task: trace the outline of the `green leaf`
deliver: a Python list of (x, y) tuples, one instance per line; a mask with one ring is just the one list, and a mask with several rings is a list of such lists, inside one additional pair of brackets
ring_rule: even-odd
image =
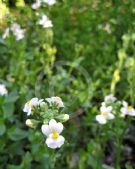
[(9, 96), (5, 98), (5, 103), (14, 102), (19, 98), (17, 97), (19, 97), (17, 92), (15, 91), (13, 92), (12, 92), (8, 95)]
[(8, 134), (9, 138), (14, 141), (18, 141), (23, 139), (27, 137), (28, 136), (28, 132), (19, 128), (18, 128), (15, 126), (13, 126), (13, 127), (9, 129)]
[(14, 110), (14, 104), (12, 103), (5, 103), (2, 108), (3, 108), (4, 116), (5, 119), (9, 119), (12, 118)]

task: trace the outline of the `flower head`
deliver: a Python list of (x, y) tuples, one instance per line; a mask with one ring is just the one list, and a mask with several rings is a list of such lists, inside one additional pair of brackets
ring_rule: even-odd
[(46, 98), (46, 101), (51, 105), (49, 106), (56, 105), (58, 108), (63, 107), (64, 107), (64, 104), (61, 98), (56, 96), (57, 97)]
[(50, 20), (49, 19), (46, 15), (42, 15), (42, 17), (39, 21), (38, 24), (42, 25), (44, 29), (45, 28), (48, 28), (53, 27), (52, 21)]
[(108, 120), (110, 120), (114, 119), (115, 116), (111, 113), (112, 111), (112, 106), (109, 106), (107, 107), (103, 105), (104, 106), (101, 106), (100, 110), (101, 114), (96, 116), (96, 120), (101, 124), (106, 124)]
[(0, 84), (0, 94), (1, 96), (6, 95), (7, 95), (8, 92), (4, 84)]
[(131, 116), (135, 116), (135, 110), (131, 105), (127, 105), (129, 104), (125, 101), (123, 101), (123, 106), (120, 111), (121, 111), (121, 112), (124, 116), (127, 115)]
[(113, 96), (115, 95), (111, 94), (106, 96), (105, 95), (104, 101), (107, 102), (112, 102), (116, 101), (116, 97)]
[(60, 134), (63, 130), (63, 124), (59, 122), (58, 123), (53, 119), (52, 118), (49, 122), (49, 123), (47, 126), (46, 124), (42, 125), (41, 129), (43, 134), (47, 136), (46, 143), (48, 147), (54, 149), (59, 148), (63, 145), (65, 140), (63, 136), (60, 135)]
[(47, 5), (51, 6), (55, 4), (56, 2), (56, 0), (43, 0), (43, 3), (44, 1)]
[(23, 111), (27, 113), (28, 116), (32, 114), (32, 110), (34, 106), (35, 107), (39, 106), (39, 104), (44, 100), (42, 99), (39, 100), (38, 98), (32, 98), (31, 100), (27, 102), (24, 106)]

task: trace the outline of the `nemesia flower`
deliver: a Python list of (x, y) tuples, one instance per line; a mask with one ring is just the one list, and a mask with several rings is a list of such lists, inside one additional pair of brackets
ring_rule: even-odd
[(16, 23), (14, 23), (13, 25), (12, 23), (11, 29), (13, 33), (16, 38), (17, 41), (23, 39), (24, 38), (24, 34), (25, 30), (23, 29), (21, 29), (20, 25)]
[(9, 35), (10, 28), (6, 28), (4, 34), (2, 36), (3, 39), (7, 38)]
[(43, 2), (44, 2), (50, 6), (54, 5), (56, 2), (56, 0), (43, 0)]
[(57, 108), (64, 107), (64, 104), (61, 98), (56, 96), (57, 97), (46, 98), (45, 100), (51, 105), (49, 106), (55, 105), (59, 107)]
[(36, 2), (31, 5), (32, 9), (38, 9), (41, 5), (41, 0), (36, 0)]
[(96, 116), (96, 121), (97, 121), (101, 124), (106, 124), (108, 120), (111, 120), (115, 118), (115, 116), (111, 113), (112, 111), (112, 106), (109, 106), (107, 107), (103, 105), (103, 106), (100, 107), (100, 110), (101, 114)]
[(59, 148), (63, 145), (65, 140), (63, 136), (60, 135), (60, 134), (63, 130), (63, 124), (59, 122), (58, 123), (53, 119), (52, 118), (49, 122), (49, 123), (47, 126), (46, 124), (42, 125), (41, 130), (43, 134), (47, 136), (46, 142), (45, 142), (49, 148), (50, 148), (54, 149)]
[(42, 15), (42, 17), (39, 21), (38, 24), (42, 25), (44, 29), (45, 28), (53, 27), (53, 25), (51, 20), (49, 20), (49, 19), (46, 15)]
[(125, 101), (123, 101), (123, 106), (120, 110), (124, 117), (126, 115), (132, 116), (135, 116), (135, 110), (131, 105), (127, 105), (129, 104)]
[(0, 84), (0, 96), (7, 95), (8, 92), (4, 84)]
[(104, 101), (107, 102), (112, 102), (116, 101), (116, 97), (113, 96), (115, 95), (111, 94), (106, 96), (105, 95)]
[(43, 100), (44, 99), (40, 99), (40, 100), (37, 98), (32, 98), (31, 100), (27, 102), (24, 106), (23, 111), (27, 113), (28, 116), (32, 114), (32, 108), (35, 107), (39, 106), (40, 104)]

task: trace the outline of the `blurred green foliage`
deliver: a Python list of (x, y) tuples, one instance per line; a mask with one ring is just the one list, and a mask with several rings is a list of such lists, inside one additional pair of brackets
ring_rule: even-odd
[[(95, 121), (95, 115), (98, 114), (99, 105), (105, 95), (110, 93), (112, 82), (114, 85), (114, 92), (119, 98), (129, 100), (135, 107), (135, 26), (135, 4), (133, 0), (110, 0), (106, 1), (100, 0), (60, 0), (52, 7), (44, 7), (41, 11), (49, 15), (54, 25), (52, 29), (44, 29), (36, 24), (38, 16), (31, 8), (31, 1), (27, 1), (25, 7), (16, 7), (14, 1), (5, 1), (10, 10), (10, 15), (0, 26), (1, 36), (6, 28), (15, 21), (20, 24), (22, 28), (26, 29), (25, 38), (19, 42), (12, 36), (4, 40), (0, 37), (0, 82), (6, 85), (9, 92), (8, 96), (0, 97), (0, 153), (0, 169), (47, 169), (51, 168), (68, 169), (89, 169), (105, 168), (102, 165), (105, 161), (106, 154), (104, 150), (109, 151), (107, 147), (108, 141), (110, 139), (109, 134), (104, 143), (100, 143), (99, 139), (103, 137), (100, 126)], [(66, 137), (67, 143), (59, 150), (51, 150), (47, 148), (43, 141), (43, 137), (40, 131), (29, 129), (25, 126), (26, 114), (22, 112), (23, 105), (29, 98), (36, 96), (42, 98), (57, 95), (63, 99), (66, 105), (66, 111), (71, 115), (71, 119), (65, 127), (64, 136)], [(135, 168), (135, 162), (130, 166), (125, 159), (124, 169), (126, 163), (126, 169)], [(114, 73), (117, 69), (120, 77), (118, 81), (115, 80)]]

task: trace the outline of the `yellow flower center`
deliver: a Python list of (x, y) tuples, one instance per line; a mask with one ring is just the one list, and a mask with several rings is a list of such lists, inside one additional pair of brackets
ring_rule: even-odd
[(128, 107), (128, 111), (129, 110), (133, 109), (133, 107), (129, 105)]
[(51, 136), (53, 139), (57, 139), (59, 136), (60, 135), (56, 132), (53, 132)]
[(106, 117), (108, 113), (104, 112), (102, 112), (101, 115), (105, 117)]
[(28, 107), (30, 105), (30, 101), (29, 101), (26, 103)]

